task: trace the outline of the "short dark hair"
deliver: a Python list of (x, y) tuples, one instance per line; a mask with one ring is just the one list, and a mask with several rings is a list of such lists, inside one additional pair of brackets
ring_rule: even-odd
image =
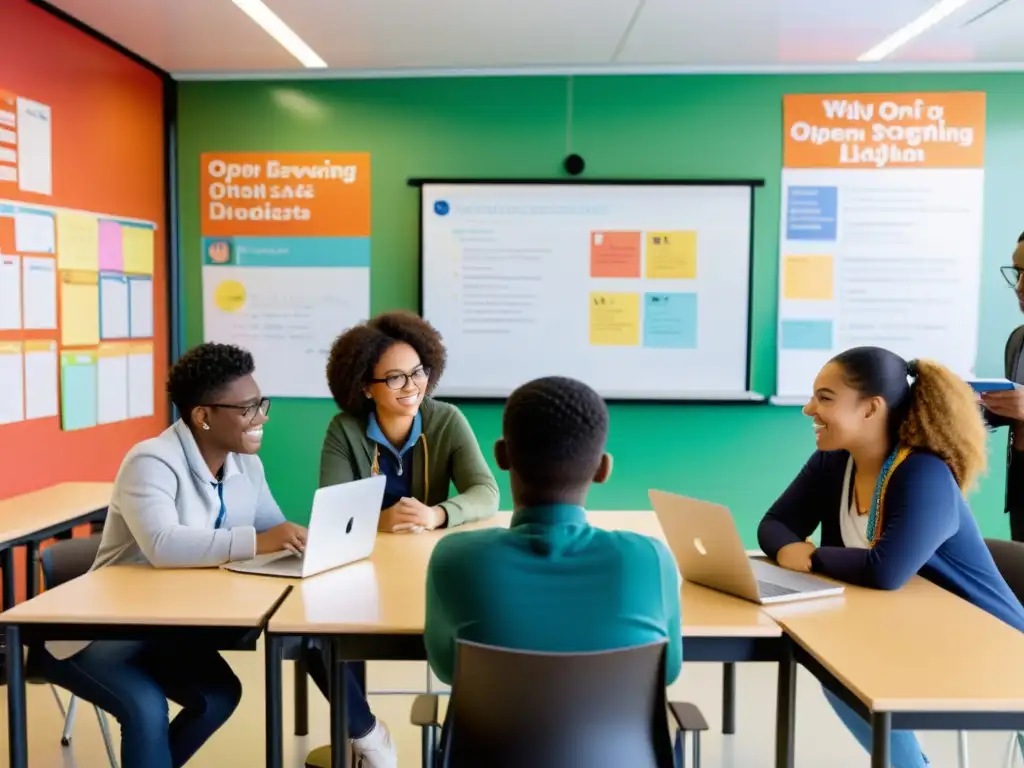
[(196, 407), (210, 402), (227, 386), (241, 377), (253, 374), (255, 361), (249, 352), (237, 346), (211, 342), (207, 342), (188, 350), (171, 366), (167, 380), (167, 391), (173, 403), (187, 424), (190, 420), (192, 410)]
[(503, 434), (510, 466), (522, 483), (534, 490), (559, 491), (574, 490), (585, 486), (593, 480), (604, 454), (609, 427), (609, 414), (605, 402), (595, 391), (582, 382), (567, 377), (545, 377), (527, 383), (515, 390), (506, 402), (503, 418)]
[(440, 334), (426, 320), (413, 313), (399, 310), (380, 314), (367, 322), (348, 329), (335, 340), (329, 354), (326, 370), (328, 383), (333, 399), (342, 411), (356, 415), (367, 415), (373, 408), (372, 402), (362, 393), (372, 377), (374, 368), (386, 350), (396, 343), (406, 343), (415, 350), (423, 365), (430, 373), (425, 394), (429, 395), (437, 386), (446, 365), (446, 351)]
[(1024, 243), (1024, 233), (1023, 231), (1017, 240), (1018, 244), (1023, 243)]

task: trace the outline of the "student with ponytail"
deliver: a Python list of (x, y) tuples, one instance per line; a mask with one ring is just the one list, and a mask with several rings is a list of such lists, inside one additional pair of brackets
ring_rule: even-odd
[[(766, 515), (758, 528), (759, 545), (765, 554), (791, 570), (819, 573), (852, 584), (879, 589), (898, 589), (917, 573), (1024, 632), (1024, 611), (996, 568), (964, 496), (985, 469), (987, 432), (971, 388), (946, 367), (931, 361), (907, 361), (886, 349), (860, 346), (836, 356), (820, 371), (804, 413), (812, 419), (818, 449)], [(893, 732), (891, 750), (893, 768), (922, 768), (929, 764), (912, 731)], [(826, 690), (831, 706), (866, 750), (871, 746), (871, 726)], [(821, 526), (821, 547), (806, 541)]]

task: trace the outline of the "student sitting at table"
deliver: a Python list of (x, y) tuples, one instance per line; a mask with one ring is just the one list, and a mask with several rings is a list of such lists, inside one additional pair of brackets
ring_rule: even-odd
[[(332, 345), (327, 366), (327, 380), (333, 397), (341, 412), (329, 423), (321, 452), (320, 487), (327, 486), (384, 474), (387, 478), (378, 530), (396, 533), (450, 527), (492, 516), (498, 507), (498, 487), (466, 419), (455, 406), (429, 398), (443, 374), (447, 354), (439, 333), (422, 318), (404, 311), (386, 312), (341, 334)], [(311, 676), (324, 696), (328, 696), (327, 650), (321, 641), (310, 639), (304, 653)], [(357, 734), (369, 705), (348, 709)], [(392, 745), (387, 759), (368, 763), (368, 768), (395, 765)], [(349, 662), (348, 669), (364, 678), (364, 666), (361, 662)], [(448, 496), (453, 484), (457, 495)]]
[(667, 640), (666, 683), (673, 682), (681, 671), (682, 650), (678, 570), (669, 549), (659, 541), (633, 532), (616, 532), (590, 527), (584, 506), (590, 484), (605, 482), (611, 473), (611, 457), (604, 451), (610, 418), (604, 402), (591, 388), (575, 380), (555, 377), (536, 380), (519, 387), (508, 399), (503, 416), (503, 436), (494, 447), (498, 465), (509, 473), (515, 510), (509, 527), (449, 534), (437, 543), (427, 568), (425, 642), (429, 664), (440, 679), (451, 684), (454, 672), (457, 639), (508, 648), (546, 652), (590, 652), (616, 649)]
[[(169, 371), (167, 390), (183, 417), (156, 437), (140, 442), (129, 451), (117, 473), (94, 569), (125, 564), (147, 564), (160, 568), (210, 567), (284, 549), (303, 550), (307, 533), (303, 527), (286, 522), (269, 489), (257, 455), (271, 401), (263, 397), (252, 375), (254, 366), (251, 354), (235, 346), (207, 343), (188, 351)], [(153, 639), (149, 641), (48, 642), (39, 657), (40, 670), (49, 681), (112, 714), (121, 723), (121, 768), (176, 768), (184, 765), (233, 713), (241, 697), (241, 684), (221, 655), (213, 648)], [(168, 699), (180, 704), (182, 710), (168, 723)]]
[[(885, 349), (861, 346), (838, 355), (821, 370), (814, 384), (814, 394), (803, 410), (812, 419), (818, 449), (760, 523), (757, 536), (763, 552), (790, 570), (818, 573), (859, 586), (887, 590), (898, 589), (917, 573), (1024, 632), (1024, 610), (997, 570), (964, 496), (986, 465), (986, 431), (973, 390), (948, 369), (930, 360), (909, 362)], [(921, 768), (929, 764), (912, 731), (893, 731), (891, 744), (892, 768)], [(825, 694), (842, 721), (866, 750), (871, 748), (871, 726), (827, 690)], [(821, 547), (805, 540), (821, 525)], [(885, 648), (866, 648), (864, 653), (884, 655)]]

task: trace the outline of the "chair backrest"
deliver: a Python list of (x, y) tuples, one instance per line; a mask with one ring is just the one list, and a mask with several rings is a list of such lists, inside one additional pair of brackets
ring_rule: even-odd
[(574, 654), (551, 654), (515, 651), (460, 641), (444, 737), (443, 765), (452, 768), (487, 766), (491, 768), (623, 768), (669, 768), (674, 764), (666, 711), (665, 642), (605, 652)]
[(997, 539), (985, 539), (986, 544), (1001, 575), (1020, 602), (1024, 603), (1024, 543), (1014, 541)]
[(40, 555), (43, 585), (45, 589), (51, 589), (86, 573), (91, 567), (95, 559), (100, 544), (101, 534), (75, 538), (59, 541), (45, 548)]

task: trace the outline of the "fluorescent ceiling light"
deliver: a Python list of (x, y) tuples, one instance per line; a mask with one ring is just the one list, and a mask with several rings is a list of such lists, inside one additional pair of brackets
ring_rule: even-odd
[(308, 68), (326, 68), (328, 64), (261, 0), (231, 0), (237, 6), (302, 64)]
[(888, 37), (870, 50), (858, 57), (859, 62), (876, 62), (885, 58), (947, 17), (966, 5), (973, 0), (941, 0), (918, 17)]

